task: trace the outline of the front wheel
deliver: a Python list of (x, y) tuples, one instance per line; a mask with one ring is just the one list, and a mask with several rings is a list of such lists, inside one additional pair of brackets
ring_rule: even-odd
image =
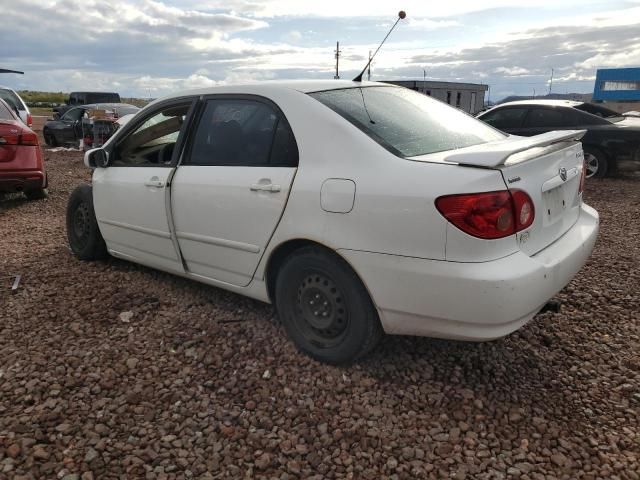
[(378, 342), (382, 335), (382, 330), (376, 310), (363, 284), (347, 263), (336, 255), (319, 247), (307, 247), (295, 252), (286, 260), (279, 271), (276, 281), (276, 304), (280, 319), (290, 338), (299, 349), (319, 361), (334, 364), (348, 363), (368, 353)]
[(67, 238), (72, 251), (80, 260), (93, 260), (105, 258), (108, 254), (104, 240), (99, 229), (95, 215), (93, 203), (92, 189), (91, 185), (84, 184), (77, 187), (72, 193), (68, 201), (66, 217)]
[(607, 159), (604, 153), (597, 149), (592, 147), (584, 147), (584, 154), (586, 170), (586, 178), (603, 178), (606, 176), (608, 169), (608, 164)]

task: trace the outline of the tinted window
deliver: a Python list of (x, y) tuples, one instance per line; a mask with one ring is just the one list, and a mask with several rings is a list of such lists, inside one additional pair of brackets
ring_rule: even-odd
[(136, 129), (119, 142), (115, 152), (114, 166), (170, 166), (172, 159), (173, 151), (184, 123), (191, 104), (185, 104), (168, 106), (146, 118)]
[(603, 125), (610, 124), (610, 122), (604, 119), (594, 115), (578, 110), (575, 111), (576, 125)]
[(527, 111), (525, 108), (503, 108), (488, 112), (481, 117), (481, 120), (499, 129), (518, 128), (522, 126), (522, 123)]
[(63, 115), (61, 119), (67, 121), (76, 121), (80, 119), (83, 115), (84, 113), (84, 109), (80, 108), (75, 108), (70, 110)]
[(195, 165), (262, 166), (271, 164), (286, 165), (293, 159), (292, 135), (287, 124), (275, 110), (267, 104), (251, 100), (221, 99), (207, 101), (194, 138), (188, 164)]
[(120, 103), (120, 96), (116, 93), (88, 93), (84, 99), (86, 103)]
[(10, 90), (0, 89), (0, 98), (8, 104), (10, 108), (17, 108), (21, 111), (25, 110), (23, 104), (19, 98), (14, 92)]
[(0, 119), (3, 120), (15, 120), (15, 118), (6, 103), (0, 101)]
[(570, 126), (575, 123), (571, 117), (570, 112), (565, 112), (565, 109), (557, 108), (532, 108), (527, 118), (527, 126), (532, 127), (545, 127), (543, 128), (552, 127), (565, 127)]
[(407, 89), (394, 87), (365, 87), (317, 92), (310, 95), (332, 109), (390, 151), (397, 155), (408, 157), (462, 148), (504, 138), (505, 136), (482, 122), (460, 111), (422, 94)]

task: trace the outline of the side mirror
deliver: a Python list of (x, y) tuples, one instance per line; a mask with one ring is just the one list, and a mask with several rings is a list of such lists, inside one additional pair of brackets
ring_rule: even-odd
[(92, 168), (104, 168), (108, 167), (109, 163), (108, 153), (102, 148), (96, 148), (94, 149), (88, 150), (85, 154), (84, 162), (87, 167)]

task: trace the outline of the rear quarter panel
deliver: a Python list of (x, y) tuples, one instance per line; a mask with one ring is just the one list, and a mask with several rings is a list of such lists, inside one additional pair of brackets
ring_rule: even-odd
[[(272, 97), (288, 118), (297, 141), (300, 155), (299, 166), (284, 214), (256, 273), (261, 278), (270, 253), (274, 248), (290, 239), (310, 239), (335, 250), (347, 249), (440, 260), (446, 259), (447, 222), (435, 207), (435, 199), (442, 195), (466, 192), (499, 190), (505, 188), (501, 175), (495, 170), (471, 168), (399, 158), (387, 151), (354, 126), (314, 99), (303, 93), (296, 92), (292, 96)], [(355, 203), (349, 213), (330, 213), (321, 209), (320, 194), (322, 183), (329, 178), (350, 179), (356, 184)], [(496, 257), (495, 245), (480, 253), (476, 258)], [(478, 240), (463, 233), (471, 244), (477, 244)], [(501, 245), (498, 256), (505, 256)]]

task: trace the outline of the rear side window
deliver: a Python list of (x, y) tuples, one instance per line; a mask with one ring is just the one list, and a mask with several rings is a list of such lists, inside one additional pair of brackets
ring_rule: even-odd
[(346, 119), (392, 153), (402, 157), (409, 157), (467, 147), (505, 138), (505, 135), (469, 115), (422, 94), (404, 88), (394, 87), (362, 87), (318, 92), (309, 94)]
[(502, 108), (489, 112), (481, 117), (482, 120), (498, 129), (518, 128), (522, 126), (523, 120), (527, 112), (526, 108)]
[(207, 166), (297, 166), (297, 148), (290, 127), (282, 115), (269, 105), (258, 101), (241, 99), (216, 99), (207, 101), (199, 122), (192, 144), (190, 155), (186, 164)]
[(0, 120), (15, 120), (15, 119), (8, 107), (7, 107), (5, 103), (1, 102), (0, 103)]
[(571, 111), (568, 112), (564, 109), (558, 108), (554, 109), (550, 108), (532, 108), (527, 118), (527, 126), (532, 127), (541, 127), (545, 128), (550, 127), (568, 127), (575, 124), (575, 119), (573, 116)]
[(23, 111), (25, 110), (23, 103), (20, 99), (14, 92), (10, 90), (0, 89), (0, 98), (6, 102), (10, 108), (18, 108), (18, 110)]

